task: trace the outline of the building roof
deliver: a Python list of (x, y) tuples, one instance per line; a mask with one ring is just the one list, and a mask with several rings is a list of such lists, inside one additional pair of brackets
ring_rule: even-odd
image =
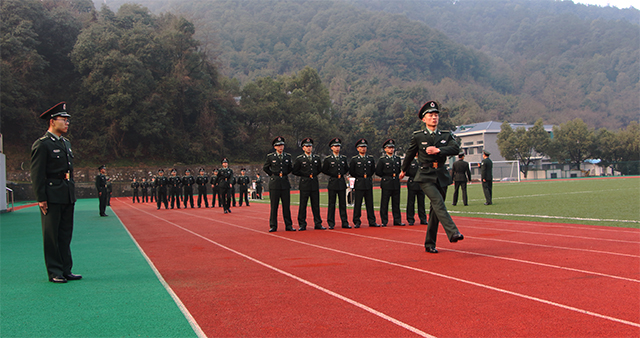
[[(457, 129), (452, 133), (456, 136), (466, 136), (489, 133), (493, 133), (496, 134), (500, 132), (502, 123), (494, 121), (483, 122), (463, 125), (457, 127)], [(516, 130), (515, 129), (519, 127), (523, 127), (527, 130), (535, 125), (532, 124), (518, 123), (510, 123), (512, 129)], [(548, 132), (552, 132), (552, 125), (544, 125), (544, 129)]]

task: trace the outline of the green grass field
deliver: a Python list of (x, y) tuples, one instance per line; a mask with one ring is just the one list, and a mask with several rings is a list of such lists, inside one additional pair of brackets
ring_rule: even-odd
[[(493, 188), (493, 205), (485, 206), (481, 183), (468, 184), (469, 206), (463, 206), (459, 196), (458, 206), (452, 206), (453, 184), (449, 187), (446, 200), (447, 208), (453, 216), (460, 216), (550, 222), (640, 228), (640, 177), (630, 177), (626, 178), (602, 179), (582, 179), (494, 183)], [(406, 188), (403, 187), (401, 198), (401, 208), (404, 213), (406, 207)], [(374, 190), (375, 208), (379, 210), (380, 189)], [(321, 206), (327, 206), (327, 193), (321, 193)], [(292, 205), (298, 205), (298, 195), (292, 197)], [(267, 197), (261, 202), (268, 203)], [(427, 209), (429, 203), (427, 198)]]

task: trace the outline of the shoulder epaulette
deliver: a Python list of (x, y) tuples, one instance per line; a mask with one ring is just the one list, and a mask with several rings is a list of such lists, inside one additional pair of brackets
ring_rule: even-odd
[(416, 134), (421, 133), (424, 131), (422, 130), (416, 130), (418, 131), (414, 131), (413, 134)]

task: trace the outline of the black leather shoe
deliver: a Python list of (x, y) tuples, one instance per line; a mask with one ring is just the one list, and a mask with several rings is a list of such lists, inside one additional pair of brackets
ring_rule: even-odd
[(394, 226), (404, 226), (407, 224), (403, 223), (397, 223), (399, 224), (394, 224)]
[(50, 277), (49, 281), (55, 283), (67, 283), (67, 279), (62, 276), (60, 276)]
[(452, 206), (456, 206), (456, 204), (452, 204)]
[(270, 228), (269, 232), (276, 232), (277, 230), (277, 228)]
[(381, 225), (379, 224), (370, 224), (369, 227), (381, 227)]
[(106, 214), (103, 214), (99, 216), (103, 217), (108, 217), (108, 215)]
[(425, 248), (426, 252), (431, 253), (438, 253), (438, 250), (434, 247), (427, 247)]
[(409, 226), (413, 226), (414, 224), (414, 222), (409, 222), (408, 224)]
[(226, 210), (224, 210), (224, 213), (227, 214), (229, 212)]
[(314, 227), (315, 230), (325, 230), (328, 228), (324, 227), (320, 226), (321, 227)]
[(459, 233), (454, 234), (451, 239), (450, 242), (453, 243), (457, 242), (457, 241), (465, 239), (464, 238), (464, 237), (461, 233), (457, 232)]
[(289, 231), (296, 231), (296, 229), (292, 228), (287, 228), (284, 230)]
[(334, 226), (329, 226), (329, 229), (333, 230), (334, 228)]
[(64, 279), (65, 278), (68, 280), (78, 280), (82, 279), (82, 277), (81, 275), (73, 274), (66, 274), (68, 275), (64, 275)]
[(360, 226), (358, 223), (356, 226), (355, 224), (353, 228), (360, 228)]
[(486, 203), (485, 201), (484, 205), (490, 205), (493, 203)]
[(306, 231), (306, 227), (301, 227), (297, 230), (300, 231)]
[(384, 224), (381, 224), (381, 227), (385, 227), (388, 225)]
[(347, 229), (351, 229), (352, 227), (348, 225), (343, 225), (342, 228)]

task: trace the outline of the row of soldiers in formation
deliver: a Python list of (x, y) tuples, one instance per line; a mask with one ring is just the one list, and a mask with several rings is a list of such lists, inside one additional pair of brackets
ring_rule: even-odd
[(182, 202), (185, 208), (189, 205), (193, 208), (195, 207), (193, 186), (197, 185), (198, 196), (197, 201), (198, 209), (204, 204), (205, 208), (209, 208), (207, 185), (211, 185), (213, 193), (211, 205), (214, 208), (217, 196), (219, 206), (223, 207), (225, 213), (231, 213), (230, 205), (236, 206), (235, 193), (235, 185), (239, 185), (239, 205), (242, 206), (243, 202), (249, 207), (249, 199), (248, 195), (250, 183), (255, 182), (257, 199), (262, 197), (262, 180), (258, 174), (254, 181), (246, 175), (246, 169), (242, 168), (240, 176), (235, 176), (232, 169), (228, 167), (228, 159), (223, 159), (221, 169), (214, 169), (213, 174), (210, 178), (202, 167), (200, 168), (198, 176), (193, 176), (190, 169), (185, 170), (185, 175), (181, 177), (177, 175), (177, 169), (171, 169), (170, 176), (166, 177), (163, 169), (158, 169), (158, 175), (154, 177), (148, 183), (144, 177), (140, 183), (134, 178), (131, 184), (133, 191), (133, 202), (140, 202), (139, 190), (141, 190), (143, 203), (148, 201), (147, 188), (151, 188), (151, 203), (155, 196), (158, 210), (164, 203), (165, 209), (177, 207), (179, 209)]

